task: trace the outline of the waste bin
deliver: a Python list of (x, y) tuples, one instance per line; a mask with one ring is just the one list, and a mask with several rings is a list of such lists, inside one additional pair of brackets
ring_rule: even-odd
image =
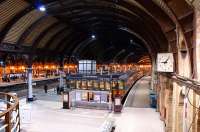
[(157, 97), (155, 93), (151, 93), (150, 96), (150, 105), (152, 108), (156, 108), (157, 106)]

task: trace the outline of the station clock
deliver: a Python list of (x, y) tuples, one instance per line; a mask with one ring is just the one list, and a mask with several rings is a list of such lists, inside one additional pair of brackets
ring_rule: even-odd
[(157, 72), (166, 72), (171, 73), (169, 72), (174, 72), (174, 60), (173, 53), (158, 53), (157, 56)]

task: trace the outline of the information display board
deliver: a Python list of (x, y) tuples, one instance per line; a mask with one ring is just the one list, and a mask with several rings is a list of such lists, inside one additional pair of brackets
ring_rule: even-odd
[(64, 94), (63, 96), (64, 102), (68, 102), (69, 101), (68, 98), (68, 94)]
[(115, 98), (115, 105), (118, 105), (116, 106), (121, 105), (121, 99), (119, 98)]

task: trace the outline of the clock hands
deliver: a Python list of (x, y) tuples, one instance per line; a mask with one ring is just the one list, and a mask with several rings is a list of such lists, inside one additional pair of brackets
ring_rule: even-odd
[(174, 72), (174, 59), (173, 61), (174, 58), (173, 53), (158, 53), (157, 56), (157, 71), (160, 72), (168, 72), (166, 73), (171, 72), (169, 73)]
[(164, 61), (160, 63), (162, 63), (166, 64), (168, 62), (169, 58), (169, 57)]

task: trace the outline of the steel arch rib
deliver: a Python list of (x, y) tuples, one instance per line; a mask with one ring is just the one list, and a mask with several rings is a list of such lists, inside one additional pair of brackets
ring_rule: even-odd
[(53, 24), (41, 33), (40, 34), (34, 41), (32, 45), (32, 48), (35, 49), (37, 48), (37, 46), (42, 38), (53, 28), (54, 28), (60, 23), (58, 22), (57, 22)]
[(33, 23), (30, 27), (28, 27), (20, 37), (16, 44), (19, 46), (19, 45), (23, 44), (25, 38), (27, 37), (28, 33), (29, 33), (36, 27), (38, 23), (47, 17), (45, 14), (44, 16), (40, 16), (42, 17), (40, 18)]
[(5, 37), (14, 24), (21, 18), (33, 10), (35, 9), (31, 6), (29, 6), (23, 10), (13, 17), (6, 25), (2, 30), (0, 36), (0, 43), (3, 43), (3, 41)]

